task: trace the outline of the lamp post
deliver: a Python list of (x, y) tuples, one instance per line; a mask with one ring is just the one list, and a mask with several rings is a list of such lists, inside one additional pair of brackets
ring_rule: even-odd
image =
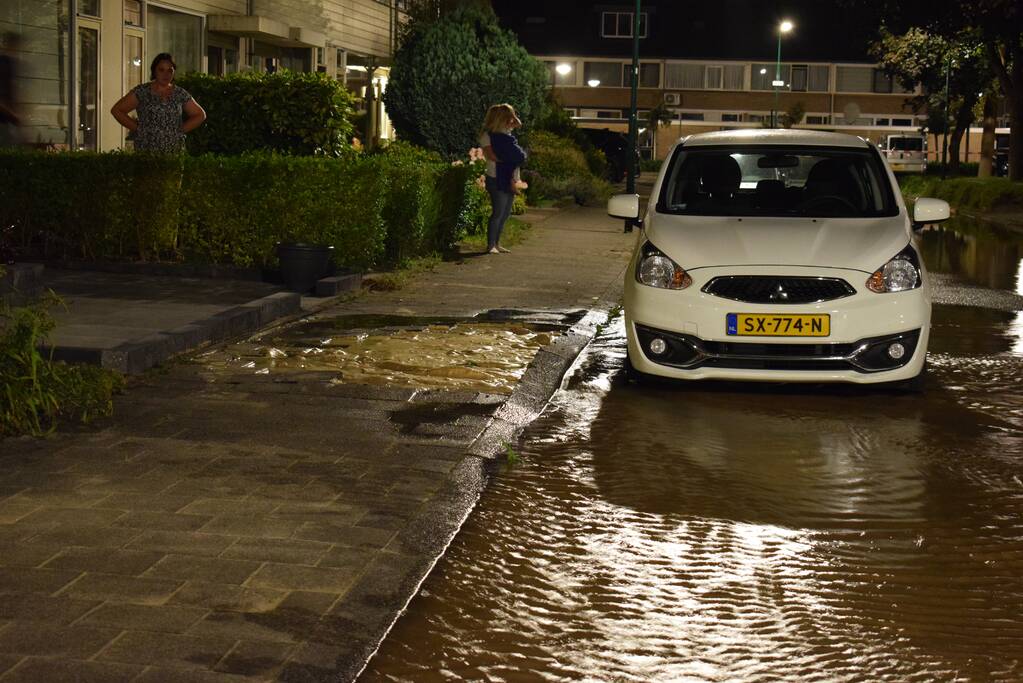
[[(638, 127), (637, 114), (637, 106), (639, 71), (639, 48), (641, 17), (641, 0), (635, 0), (632, 31), (632, 46), (631, 81), (627, 154), (628, 154), (626, 172), (626, 193), (631, 194), (635, 193), (635, 182), (637, 147), (637, 131)], [(632, 232), (633, 222), (626, 220), (624, 228), (624, 232)]]
[(777, 115), (779, 103), (779, 88), (783, 86), (784, 82), (781, 78), (780, 66), (781, 48), (783, 34), (790, 32), (794, 26), (792, 22), (787, 20), (783, 20), (778, 27), (777, 53), (775, 78), (772, 84), (774, 91), (774, 107), (772, 111), (771, 124), (771, 128), (777, 128)]

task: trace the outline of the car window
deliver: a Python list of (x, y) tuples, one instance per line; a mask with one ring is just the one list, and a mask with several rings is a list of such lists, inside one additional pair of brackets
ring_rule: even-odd
[(882, 161), (874, 150), (840, 148), (761, 146), (741, 149), (701, 147), (687, 150), (683, 147), (676, 150), (665, 177), (658, 203), (659, 212), (692, 215), (864, 217), (896, 215), (898, 210)]
[(905, 151), (923, 151), (923, 140), (920, 138), (898, 137), (900, 138), (890, 138), (890, 150)]

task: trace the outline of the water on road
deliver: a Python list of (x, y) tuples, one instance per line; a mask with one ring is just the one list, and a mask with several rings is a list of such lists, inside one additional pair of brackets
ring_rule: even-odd
[[(627, 384), (623, 378), (624, 333), (620, 318), (597, 339), (547, 414), (529, 428), (520, 444), (521, 459), (494, 479), (477, 508), (360, 681), (524, 680), (661, 681), (848, 681), (1023, 680), (1023, 334), (1022, 314), (964, 307), (936, 305), (926, 392), (919, 396), (875, 388), (730, 384)], [(1014, 270), (984, 284), (1015, 290), (1019, 253)]]

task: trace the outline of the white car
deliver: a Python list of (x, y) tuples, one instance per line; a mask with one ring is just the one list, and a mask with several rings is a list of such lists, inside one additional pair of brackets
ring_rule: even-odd
[(917, 199), (911, 220), (893, 174), (875, 146), (854, 136), (814, 131), (765, 129), (716, 132), (685, 137), (675, 144), (662, 167), (641, 221), (639, 195), (612, 196), (607, 212), (641, 227), (626, 280), (624, 305), (630, 372), (671, 378), (800, 382), (913, 383), (924, 370), (931, 312), (928, 276), (913, 238), (915, 229), (949, 218), (949, 205), (940, 199)]

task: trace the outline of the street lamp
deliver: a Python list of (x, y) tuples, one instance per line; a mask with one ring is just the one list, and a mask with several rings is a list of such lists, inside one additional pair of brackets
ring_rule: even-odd
[(599, 79), (591, 79), (587, 81), (587, 83), (590, 87), (594, 87), (594, 88), (599, 86), (601, 82)]
[(775, 78), (772, 84), (774, 91), (774, 107), (772, 113), (772, 128), (777, 128), (777, 117), (779, 94), (779, 88), (784, 86), (784, 82), (781, 78), (780, 64), (782, 35), (791, 31), (795, 26), (790, 20), (783, 20), (778, 27), (778, 34), (777, 53)]
[[(562, 77), (567, 76), (572, 70), (572, 66), (567, 63), (559, 63), (555, 66), (555, 70), (558, 75)], [(554, 99), (557, 101), (557, 90), (558, 80), (556, 76), (553, 88)]]

